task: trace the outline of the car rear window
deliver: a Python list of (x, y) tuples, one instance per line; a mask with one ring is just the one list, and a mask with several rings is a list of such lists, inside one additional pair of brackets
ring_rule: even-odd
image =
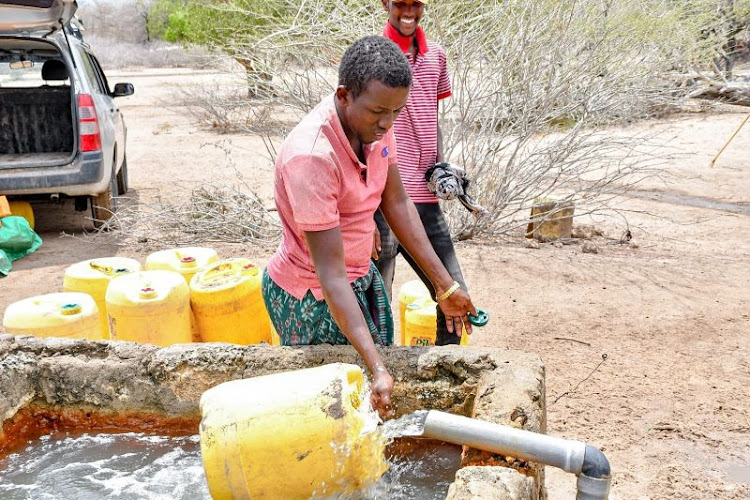
[(0, 62), (0, 88), (26, 88), (46, 86), (51, 86), (70, 85), (69, 80), (55, 81), (45, 81), (42, 77), (42, 63), (36, 62), (30, 67), (11, 68), (11, 62)]

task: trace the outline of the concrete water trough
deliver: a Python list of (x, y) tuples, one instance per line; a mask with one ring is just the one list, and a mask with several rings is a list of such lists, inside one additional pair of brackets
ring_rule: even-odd
[[(184, 344), (163, 348), (126, 342), (96, 342), (0, 334), (0, 457), (17, 450), (29, 439), (59, 430), (118, 431), (145, 431), (183, 435), (196, 435), (200, 419), (199, 398), (205, 390), (226, 381), (337, 362), (363, 364), (353, 348), (340, 346), (285, 347), (253, 346), (248, 347), (226, 344)], [(438, 410), (537, 432), (546, 432), (545, 379), (543, 363), (537, 355), (507, 350), (456, 346), (452, 347), (391, 347), (382, 351), (395, 380), (394, 403), (397, 417), (422, 409)], [(543, 466), (464, 447), (460, 467), (446, 497), (454, 500), (483, 498), (520, 500), (545, 498)]]

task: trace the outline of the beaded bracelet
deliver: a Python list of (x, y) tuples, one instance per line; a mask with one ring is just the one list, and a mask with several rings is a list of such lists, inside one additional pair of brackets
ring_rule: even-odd
[(437, 296), (437, 302), (443, 301), (452, 295), (456, 290), (460, 288), (460, 286), (458, 282), (454, 281), (450, 288), (449, 288), (439, 296)]

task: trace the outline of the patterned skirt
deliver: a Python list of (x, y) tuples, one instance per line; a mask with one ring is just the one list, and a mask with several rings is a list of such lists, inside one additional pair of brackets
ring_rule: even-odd
[[(317, 301), (309, 289), (301, 300), (296, 298), (277, 285), (265, 271), (263, 276), (262, 289), (264, 300), (272, 322), (281, 340), (282, 346), (319, 344), (348, 345), (349, 341), (332, 318), (329, 308), (325, 300)], [(354, 281), (351, 285), (375, 344), (385, 346), (393, 344), (394, 328), (392, 312), (382, 277), (372, 261), (367, 275)]]

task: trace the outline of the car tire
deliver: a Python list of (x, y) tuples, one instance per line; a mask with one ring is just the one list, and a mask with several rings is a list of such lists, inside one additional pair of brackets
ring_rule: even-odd
[(100, 229), (116, 213), (119, 207), (118, 196), (119, 196), (118, 183), (118, 176), (113, 173), (111, 176), (110, 182), (106, 191), (91, 198), (91, 206), (93, 223), (95, 228)]
[(117, 174), (118, 195), (121, 196), (127, 194), (129, 187), (128, 181), (127, 162), (127, 158), (125, 155), (120, 170)]

